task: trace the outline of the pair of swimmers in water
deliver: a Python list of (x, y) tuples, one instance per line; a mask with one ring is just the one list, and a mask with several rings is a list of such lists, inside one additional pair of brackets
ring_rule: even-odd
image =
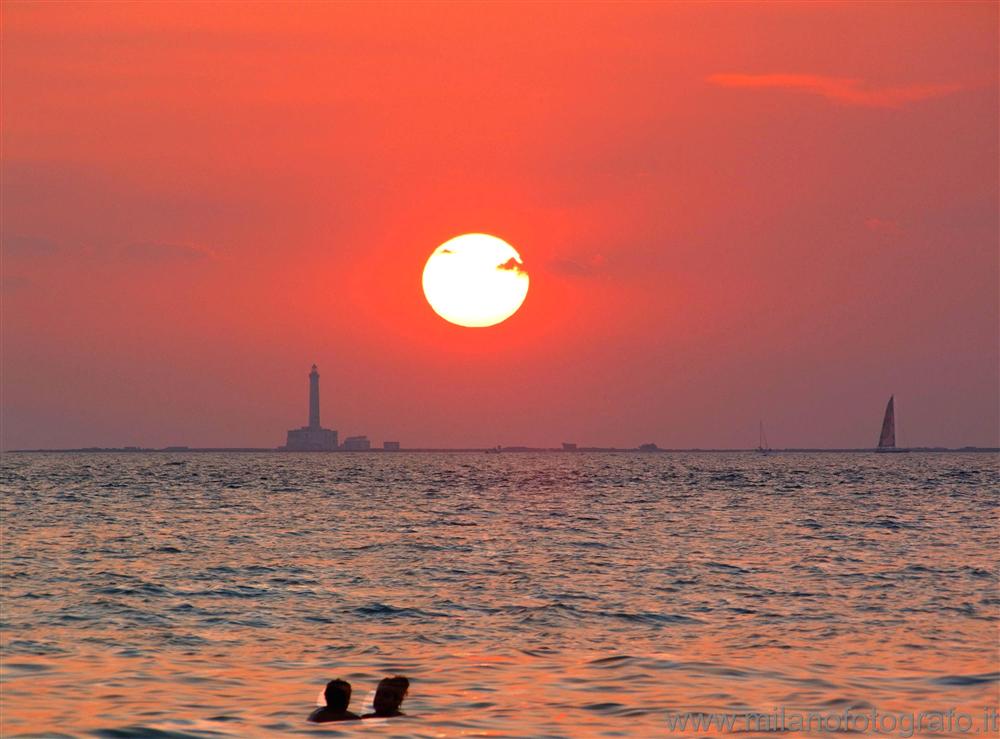
[(330, 680), (324, 691), (325, 706), (320, 707), (313, 711), (307, 719), (311, 722), (320, 723), (375, 718), (386, 718), (405, 715), (399, 710), (409, 687), (409, 680), (401, 676), (383, 678), (378, 684), (373, 702), (374, 712), (360, 716), (347, 710), (350, 701), (352, 689), (350, 683), (340, 679)]

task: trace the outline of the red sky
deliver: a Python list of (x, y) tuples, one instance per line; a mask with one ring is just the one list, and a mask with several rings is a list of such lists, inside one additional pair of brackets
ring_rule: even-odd
[[(110, 445), (280, 445), (288, 428), (305, 424), (308, 366), (321, 367), (324, 426), (412, 446), (547, 444), (753, 447), (762, 418), (773, 446), (872, 446), (888, 395), (896, 393), (900, 442), (909, 445), (1000, 445), (998, 245), (998, 4), (686, 4), (73, 4), (4, 2), (2, 22), (3, 185), (2, 448)], [(532, 280), (522, 311), (494, 329), (464, 329), (434, 315), (420, 291), (422, 265), (436, 245), (466, 230), (493, 233), (516, 245)]]

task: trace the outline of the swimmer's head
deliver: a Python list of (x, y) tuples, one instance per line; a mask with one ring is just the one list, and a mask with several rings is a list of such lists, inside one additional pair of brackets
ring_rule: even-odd
[(378, 685), (373, 702), (374, 711), (378, 715), (391, 715), (397, 713), (404, 699), (409, 687), (409, 680), (403, 676), (385, 677)]
[(327, 707), (340, 711), (345, 711), (349, 705), (351, 694), (351, 685), (347, 682), (339, 679), (335, 679), (328, 682), (324, 691), (324, 695)]

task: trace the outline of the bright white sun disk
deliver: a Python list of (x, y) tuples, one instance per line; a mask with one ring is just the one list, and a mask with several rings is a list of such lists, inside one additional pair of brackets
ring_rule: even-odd
[(524, 302), (529, 286), (529, 278), (519, 254), (510, 244), (494, 236), (480, 233), (470, 233), (453, 238), (440, 246), (432, 253), (425, 266), (422, 279), (425, 296), (435, 312), (450, 322), (464, 327), (485, 327), (497, 324), (512, 316)]

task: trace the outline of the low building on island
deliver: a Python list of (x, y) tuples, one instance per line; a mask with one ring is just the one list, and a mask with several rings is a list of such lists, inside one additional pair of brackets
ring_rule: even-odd
[(345, 451), (365, 451), (370, 450), (371, 446), (369, 439), (363, 435), (358, 436), (353, 436), (345, 439), (342, 448)]

